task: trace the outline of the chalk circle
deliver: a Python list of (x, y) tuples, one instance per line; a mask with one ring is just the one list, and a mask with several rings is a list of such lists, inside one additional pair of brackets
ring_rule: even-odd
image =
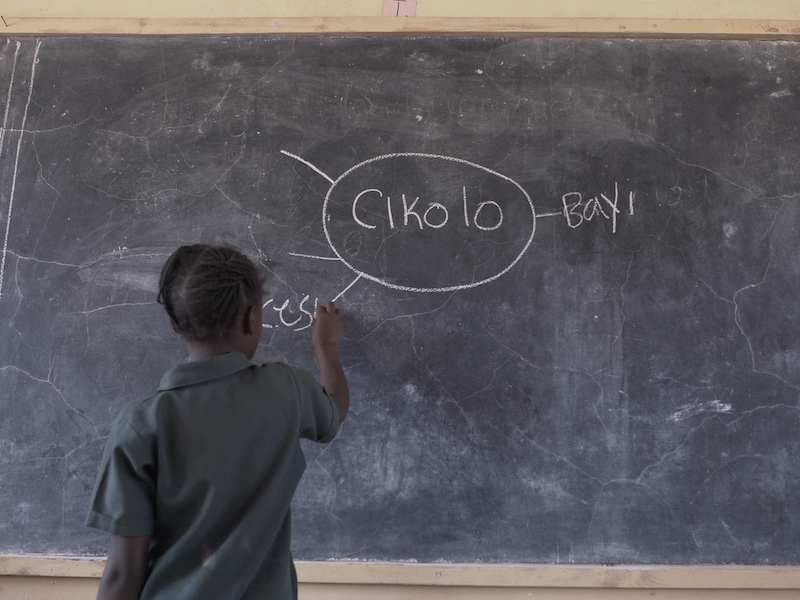
[[(514, 180), (493, 170), (466, 160), (442, 155), (409, 152), (382, 155), (360, 162), (346, 171), (333, 182), (326, 195), (322, 212), (323, 227), (328, 244), (339, 259), (359, 276), (389, 288), (414, 292), (446, 292), (472, 288), (494, 281), (509, 271), (522, 257), (529, 248), (535, 234), (536, 212), (531, 196)], [(461, 229), (449, 235), (480, 235), (480, 239), (463, 241), (458, 250), (459, 257), (472, 245), (495, 245), (489, 251), (494, 257), (499, 246), (508, 255), (494, 272), (484, 274), (473, 280), (483, 264), (466, 265), (472, 273), (472, 280), (441, 285), (411, 281), (426, 264), (422, 257), (394, 273), (392, 265), (378, 264), (377, 256), (389, 240), (396, 240), (398, 235), (409, 235), (399, 231), (402, 225), (425, 243), (444, 229), (442, 203), (426, 196), (426, 191), (433, 190), (431, 196), (441, 192), (441, 187), (422, 177), (417, 177), (416, 191), (401, 200), (397, 189), (392, 200), (380, 190), (380, 184), (399, 179), (396, 171), (390, 169), (392, 161), (409, 169), (410, 163), (427, 163), (444, 162), (450, 169), (463, 167), (465, 173), (476, 169), (484, 179), (482, 185), (487, 188), (486, 175), (513, 193), (515, 199), (509, 199), (510, 194), (506, 192), (489, 200), (479, 198), (473, 201), (468, 214), (465, 184), (463, 205), (451, 205), (449, 219)], [(376, 238), (372, 245), (378, 248), (369, 267), (357, 265), (344, 246), (347, 239), (351, 245), (354, 234)], [(434, 205), (436, 220), (431, 215), (417, 231), (415, 226), (423, 219), (414, 217), (404, 220), (408, 212), (403, 210), (413, 203), (415, 196), (420, 198), (417, 212), (421, 216), (427, 206)], [(381, 173), (384, 181), (376, 181), (368, 176), (360, 182), (352, 182), (364, 168), (385, 161), (386, 171)], [(457, 256), (450, 257), (453, 263), (447, 262), (446, 251), (457, 252), (452, 245), (427, 258), (446, 265), (455, 264)], [(515, 239), (503, 240), (492, 239), (495, 230), (503, 232), (499, 224), (507, 225), (515, 231)], [(438, 173), (427, 165), (416, 164), (415, 176), (420, 170), (434, 180)], [(402, 255), (413, 254), (414, 247), (407, 244), (399, 249)], [(372, 223), (365, 223), (355, 214), (358, 209)], [(363, 196), (363, 206), (355, 206), (358, 196)], [(501, 202), (508, 208), (504, 218)], [(398, 205), (387, 209), (386, 202)], [(508, 246), (517, 246), (519, 250), (508, 250)], [(332, 229), (339, 230), (337, 241)], [(350, 190), (342, 190), (350, 182)], [(427, 185), (430, 189), (419, 191)], [(488, 220), (482, 225), (479, 220)], [(364, 191), (371, 193), (364, 197)]]

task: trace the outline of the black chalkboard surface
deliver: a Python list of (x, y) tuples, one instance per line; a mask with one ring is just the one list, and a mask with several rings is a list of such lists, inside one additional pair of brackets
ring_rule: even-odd
[(180, 244), (199, 241), (235, 245), (259, 262), (268, 279), (264, 335), (257, 361), (285, 361), (316, 371), (308, 329), (314, 304), (335, 298), (346, 314), (345, 357), (354, 404), (340, 438), (329, 446), (306, 445), (308, 468), (293, 508), (295, 558), (505, 562), (790, 564), (800, 562), (800, 260), (800, 47), (794, 43), (626, 40), (244, 38), (80, 38), (6, 39), (0, 48), (0, 234), (2, 238), (0, 381), (0, 552), (103, 553), (108, 536), (81, 527), (105, 437), (119, 408), (155, 388), (163, 372), (186, 355), (155, 298), (157, 276), (166, 256)]

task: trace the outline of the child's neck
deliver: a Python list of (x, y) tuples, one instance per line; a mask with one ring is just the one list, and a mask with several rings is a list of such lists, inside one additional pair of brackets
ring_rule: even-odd
[(257, 347), (258, 341), (256, 340), (255, 345), (245, 336), (234, 334), (229, 337), (223, 339), (204, 341), (186, 341), (186, 345), (189, 353), (190, 361), (201, 361), (233, 352), (239, 352), (243, 354), (251, 361)]
[(243, 352), (236, 344), (231, 344), (229, 340), (220, 340), (212, 342), (186, 342), (189, 353), (189, 357), (192, 362), (205, 360), (232, 352), (236, 351)]

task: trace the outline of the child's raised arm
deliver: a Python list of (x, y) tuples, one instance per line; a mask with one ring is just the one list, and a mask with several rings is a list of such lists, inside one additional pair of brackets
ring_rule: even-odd
[(349, 409), (349, 389), (339, 355), (339, 346), (344, 334), (344, 328), (341, 318), (341, 311), (335, 307), (335, 302), (330, 302), (325, 306), (321, 306), (316, 309), (312, 338), (316, 356), (320, 365), (321, 373), (320, 382), (330, 395), (338, 410), (340, 421), (344, 421)]

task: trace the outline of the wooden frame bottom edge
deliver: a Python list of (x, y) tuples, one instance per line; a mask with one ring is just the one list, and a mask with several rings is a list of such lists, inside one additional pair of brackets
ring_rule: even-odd
[[(707, 589), (800, 590), (800, 566), (796, 566), (640, 565), (599, 566), (587, 565), (404, 563), (345, 561), (312, 562), (298, 561), (296, 565), (300, 583), (331, 584), (398, 585), (484, 587), (660, 589)], [(0, 555), (0, 576), (100, 578), (105, 566), (105, 557), (93, 557), (19, 555)]]

